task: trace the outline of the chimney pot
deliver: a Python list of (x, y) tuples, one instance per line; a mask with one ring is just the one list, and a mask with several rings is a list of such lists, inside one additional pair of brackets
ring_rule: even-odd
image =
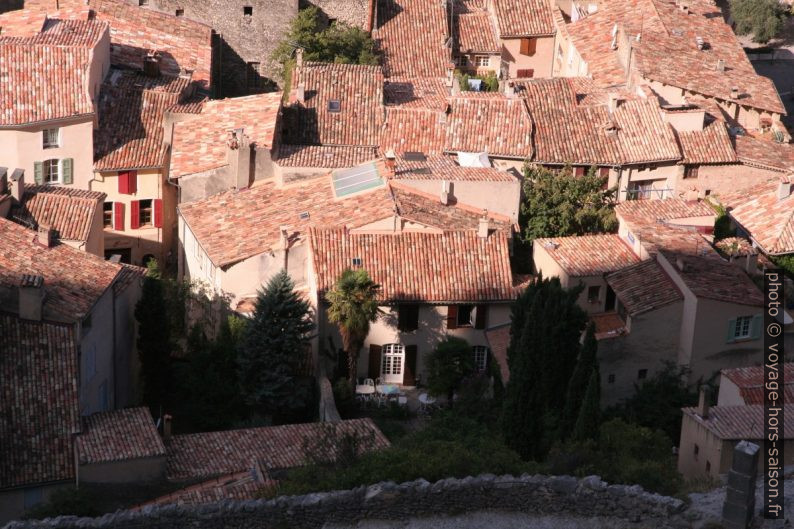
[(608, 109), (610, 114), (612, 114), (618, 109), (620, 100), (617, 93), (608, 93)]
[(718, 59), (716, 69), (720, 72), (724, 72), (725, 70), (725, 66), (726, 64), (724, 59)]
[(143, 64), (143, 72), (145, 76), (152, 77), (160, 77), (160, 59), (158, 55), (154, 52), (150, 52), (145, 56)]
[(167, 441), (170, 440), (172, 433), (172, 416), (169, 414), (165, 414), (163, 417), (163, 439)]
[(734, 87), (731, 88), (731, 99), (733, 99), (735, 100), (739, 98), (739, 88), (734, 86)]
[(16, 201), (21, 203), (24, 192), (24, 170), (20, 169), (15, 169), (11, 176), (11, 195)]
[(19, 289), (19, 317), (23, 319), (35, 321), (41, 321), (42, 317), (44, 292), (43, 283), (43, 277), (38, 275), (24, 274), (20, 280)]
[(449, 205), (450, 191), (451, 189), (450, 182), (446, 180), (442, 180), (441, 185), (441, 189), (440, 200), (443, 205)]
[(490, 228), (490, 224), (489, 220), (487, 216), (483, 216), (483, 217), (479, 219), (478, 228), (478, 236), (484, 239), (488, 237)]
[(778, 187), (778, 200), (783, 200), (787, 198), (791, 195), (791, 186), (792, 186), (791, 182), (788, 178), (784, 178), (780, 180)]
[(697, 413), (702, 419), (708, 418), (709, 408), (709, 395), (710, 391), (708, 386), (704, 385), (700, 387), (699, 398)]

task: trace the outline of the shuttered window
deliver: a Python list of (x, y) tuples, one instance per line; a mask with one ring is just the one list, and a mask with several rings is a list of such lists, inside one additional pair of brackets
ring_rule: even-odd
[(73, 183), (73, 158), (66, 158), (61, 161), (62, 177), (62, 183), (67, 185)]
[(154, 213), (153, 211), (154, 218), (154, 226), (160, 228), (162, 227), (163, 223), (163, 205), (161, 199), (156, 199), (153, 201), (154, 205)]
[(533, 56), (536, 52), (537, 38), (522, 38), (520, 42), (520, 54), (528, 56)]
[(418, 330), (419, 305), (411, 305), (405, 304), (398, 306), (398, 329), (402, 332), (410, 332)]
[(122, 171), (118, 173), (118, 192), (122, 194), (133, 194), (137, 192), (137, 171)]
[(124, 231), (124, 203), (117, 202), (113, 204), (114, 220), (114, 229), (118, 231)]
[(130, 221), (131, 219), (130, 225), (131, 229), (138, 229), (140, 226), (140, 201), (131, 201), (130, 206), (131, 206), (130, 217)]

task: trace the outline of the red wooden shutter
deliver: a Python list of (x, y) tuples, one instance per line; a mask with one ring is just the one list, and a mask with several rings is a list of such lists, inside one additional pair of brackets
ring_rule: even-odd
[(369, 378), (372, 378), (374, 380), (380, 376), (381, 364), (381, 349), (382, 349), (380, 345), (371, 344), (369, 354), (369, 364), (368, 368)]
[(118, 173), (118, 192), (121, 194), (130, 194), (129, 187), (129, 171), (122, 171)]
[(140, 226), (140, 201), (131, 201), (130, 206), (131, 204), (131, 220), (130, 225), (131, 229), (138, 229)]
[(533, 56), (536, 52), (537, 39), (535, 38), (529, 38), (528, 41), (527, 51), (526, 55), (531, 56)]
[(137, 192), (137, 171), (129, 171), (129, 194), (133, 194)]
[(124, 203), (119, 202), (115, 202), (113, 205), (114, 220), (114, 224), (113, 228), (118, 231), (124, 231)]
[(578, 166), (574, 168), (574, 176), (579, 177), (585, 176), (586, 171), (585, 167), (581, 166)]
[(155, 227), (161, 228), (163, 223), (163, 207), (161, 199), (155, 199), (153, 202), (154, 206), (153, 209), (154, 223)]
[(456, 329), (457, 325), (458, 307), (454, 305), (448, 306), (447, 325), (447, 329)]
[(603, 178), (608, 178), (609, 176), (610, 168), (608, 167), (600, 167), (599, 170), (599, 176)]
[(524, 55), (528, 55), (529, 53), (529, 40), (531, 40), (527, 38), (523, 38), (521, 39), (520, 40), (520, 53)]
[(475, 325), (475, 329), (485, 329), (486, 325), (487, 317), (487, 305), (482, 304), (476, 306)]
[(405, 345), (405, 360), (404, 367), (403, 384), (407, 386), (415, 386), (416, 384), (417, 349), (417, 345)]
[(518, 69), (517, 72), (517, 77), (520, 78), (533, 78), (534, 74), (534, 69)]

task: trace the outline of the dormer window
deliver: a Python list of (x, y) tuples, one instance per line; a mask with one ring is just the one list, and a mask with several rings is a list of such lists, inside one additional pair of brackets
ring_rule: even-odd
[(329, 100), (328, 105), (328, 111), (330, 112), (337, 113), (341, 112), (341, 101), (339, 100)]

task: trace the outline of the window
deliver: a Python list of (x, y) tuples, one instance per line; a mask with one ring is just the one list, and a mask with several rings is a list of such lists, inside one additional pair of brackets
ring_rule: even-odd
[(146, 200), (139, 200), (139, 213), (138, 218), (140, 227), (151, 225), (153, 220), (153, 216), (152, 199)]
[(520, 54), (528, 56), (533, 56), (536, 51), (537, 38), (522, 38), (520, 41)]
[(398, 306), (398, 330), (405, 332), (410, 332), (418, 330), (419, 309), (419, 305), (411, 305), (405, 304)]
[(42, 177), (44, 183), (59, 183), (59, 160), (55, 159), (51, 159), (43, 162), (42, 167)]
[(244, 6), (243, 8), (243, 12), (244, 16), (249, 17), (251, 17), (253, 14), (253, 6)]
[(59, 128), (51, 128), (49, 129), (45, 129), (42, 131), (43, 135), (43, 149), (54, 148), (59, 147)]
[(403, 380), (403, 372), (405, 356), (405, 348), (400, 344), (388, 344), (383, 346), (382, 350), (381, 373), (382, 383), (396, 383), (401, 384)]
[(648, 370), (646, 369), (641, 369), (639, 371), (638, 369), (638, 374), (637, 378), (640, 380), (648, 378), (647, 377)]
[(734, 323), (733, 336), (733, 340), (748, 338), (751, 336), (751, 331), (753, 316), (743, 316), (736, 319)]
[(685, 165), (684, 172), (684, 178), (693, 178), (693, 179), (698, 177), (698, 172), (699, 166), (695, 165)]
[(476, 315), (476, 309), (474, 305), (458, 305), (457, 322), (457, 327), (467, 327), (474, 326)]
[(632, 182), (629, 187), (627, 199), (631, 200), (646, 200), (652, 198), (653, 190), (653, 181), (645, 181), (643, 182)]
[(103, 224), (105, 228), (113, 228), (113, 202), (104, 202), (103, 207)]
[(341, 101), (339, 100), (330, 100), (328, 103), (328, 111), (336, 113), (341, 112)]
[(176, 9), (175, 14), (175, 16), (180, 17), (182, 17), (184, 14), (184, 9)]
[(488, 347), (482, 346), (473, 346), (473, 350), (475, 369), (479, 372), (483, 372), (486, 370), (489, 351)]
[(600, 167), (599, 170), (599, 177), (604, 178), (608, 178), (610, 173), (610, 168), (608, 167)]
[(149, 0), (138, 0), (139, 7), (140, 6), (145, 6), (149, 4)]
[(260, 87), (261, 83), (260, 68), (260, 63), (256, 62), (247, 62), (246, 77), (246, 84), (247, 88), (251, 89), (255, 89)]
[(587, 169), (586, 167), (582, 166), (577, 166), (573, 168), (573, 172), (574, 176), (578, 177), (582, 177), (586, 175)]
[(629, 243), (633, 245), (635, 243), (635, 239), (632, 233), (631, 232), (627, 232), (626, 235), (627, 239), (629, 242)]
[(613, 374), (609, 374), (608, 377), (607, 382), (608, 380), (608, 384), (614, 384), (615, 382), (615, 375)]
[(489, 67), (490, 65), (490, 57), (485, 55), (479, 55), (475, 57), (475, 63), (477, 67)]
[(600, 293), (600, 286), (596, 285), (597, 286), (589, 286), (588, 289), (587, 298), (589, 303), (594, 303), (599, 301)]

